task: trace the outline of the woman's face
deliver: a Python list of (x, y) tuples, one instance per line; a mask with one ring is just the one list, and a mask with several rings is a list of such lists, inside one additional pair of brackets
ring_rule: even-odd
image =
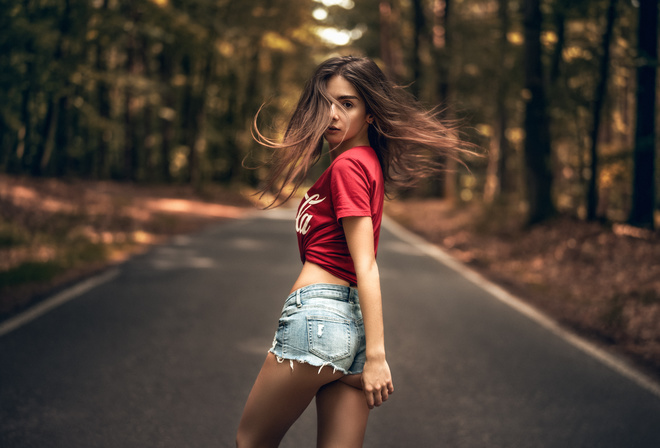
[(331, 109), (332, 122), (325, 132), (324, 136), (332, 150), (331, 155), (333, 159), (344, 151), (356, 146), (369, 146), (368, 133), (368, 127), (372, 120), (372, 116), (366, 112), (366, 105), (353, 85), (341, 76), (337, 75), (329, 79), (326, 86), (329, 95), (342, 106), (343, 112), (333, 102)]

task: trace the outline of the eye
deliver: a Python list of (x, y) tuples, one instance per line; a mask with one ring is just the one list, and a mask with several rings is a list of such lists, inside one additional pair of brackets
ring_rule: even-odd
[(354, 107), (353, 103), (349, 102), (346, 102), (342, 104), (346, 109), (350, 109), (350, 108)]

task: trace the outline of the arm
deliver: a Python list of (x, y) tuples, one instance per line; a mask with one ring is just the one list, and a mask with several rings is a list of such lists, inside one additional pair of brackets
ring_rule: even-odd
[(357, 277), (359, 301), (364, 320), (366, 340), (366, 361), (362, 375), (362, 384), (369, 409), (381, 405), (394, 390), (390, 370), (386, 360), (385, 352), (384, 333), (379, 273), (374, 253), (374, 245), (373, 226), (371, 217), (344, 217), (342, 222), (348, 246), (354, 265)]

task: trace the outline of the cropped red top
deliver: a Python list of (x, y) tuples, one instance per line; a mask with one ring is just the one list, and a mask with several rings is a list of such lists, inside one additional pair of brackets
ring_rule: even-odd
[(384, 194), (384, 184), (382, 171), (376, 152), (369, 146), (358, 146), (346, 151), (338, 156), (308, 191), (299, 206), (295, 223), (301, 260), (313, 262), (332, 274), (348, 282), (352, 285), (356, 285), (357, 281), (353, 262), (350, 255), (341, 223), (341, 218), (353, 216), (371, 216), (373, 224), (375, 254), (377, 251), (382, 217)]

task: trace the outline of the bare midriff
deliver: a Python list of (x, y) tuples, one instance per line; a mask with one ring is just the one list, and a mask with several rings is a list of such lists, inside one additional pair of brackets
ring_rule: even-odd
[(333, 284), (346, 286), (350, 286), (349, 282), (346, 281), (330, 273), (314, 263), (307, 261), (304, 264), (299, 276), (293, 286), (291, 292), (303, 287), (319, 283)]

